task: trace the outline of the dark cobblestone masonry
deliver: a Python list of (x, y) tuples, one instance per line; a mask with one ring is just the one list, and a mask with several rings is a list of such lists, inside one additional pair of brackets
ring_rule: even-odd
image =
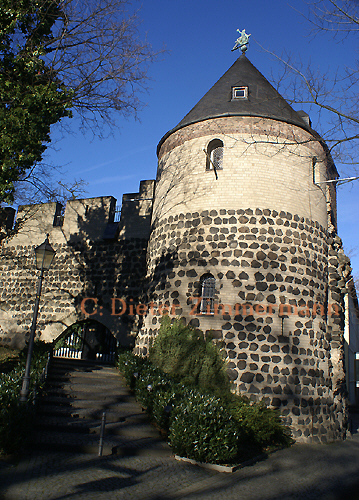
[[(98, 302), (98, 309), (103, 308), (103, 313), (90, 317), (106, 325), (119, 341), (124, 345), (132, 344), (131, 330), (135, 329), (134, 319), (125, 315), (120, 319), (111, 315), (111, 298), (116, 297), (138, 301), (142, 292), (143, 278), (145, 272), (147, 239), (132, 239), (128, 240), (104, 242), (80, 242), (72, 244), (53, 244), (57, 256), (43, 283), (42, 302), (37, 327), (37, 336), (40, 337), (46, 326), (52, 323), (61, 323), (67, 315), (75, 314), (74, 321), (84, 320), (86, 317), (81, 310), (81, 301), (85, 298), (96, 298)], [(33, 246), (19, 246), (2, 247), (0, 255), (0, 283), (3, 306), (21, 328), (22, 341), (28, 337), (33, 313), (33, 304), (37, 278), (33, 260)], [(6, 345), (15, 339), (7, 332), (1, 331), (0, 342)]]
[[(215, 336), (223, 341), (228, 355), (228, 372), (237, 390), (249, 395), (252, 400), (262, 400), (275, 407), (280, 407), (286, 423), (294, 425), (294, 437), (312, 437), (317, 441), (327, 441), (339, 436), (342, 430), (336, 414), (338, 410), (343, 417), (342, 374), (335, 374), (332, 359), (340, 349), (343, 326), (343, 306), (340, 290), (342, 276), (348, 261), (341, 248), (341, 240), (337, 237), (332, 238), (318, 223), (283, 211), (252, 209), (229, 210), (221, 209), (170, 216), (162, 220), (151, 234), (148, 253), (149, 265), (149, 282), (148, 299), (168, 306), (177, 305), (176, 313), (181, 315), (192, 325), (206, 331), (212, 329)], [(232, 310), (209, 317), (201, 314), (189, 315), (194, 303), (193, 297), (201, 296), (201, 278), (210, 273), (216, 280), (216, 303), (227, 303), (223, 296), (236, 297), (231, 302)], [(146, 353), (150, 340), (158, 331), (160, 318), (155, 316), (150, 319), (151, 324), (138, 339), (137, 352)], [(289, 308), (283, 306), (282, 319), (278, 317), (280, 304), (292, 305), (292, 314), (288, 314)], [(239, 307), (235, 309), (235, 303), (252, 305), (253, 309)], [(313, 314), (314, 304), (321, 304), (316, 309), (317, 314)]]

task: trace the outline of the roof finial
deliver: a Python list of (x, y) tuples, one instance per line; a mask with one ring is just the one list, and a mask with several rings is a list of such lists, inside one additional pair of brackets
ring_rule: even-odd
[(249, 40), (250, 34), (246, 34), (245, 30), (244, 28), (241, 32), (238, 28), (236, 32), (240, 33), (240, 37), (236, 40), (234, 47), (233, 46), (232, 51), (236, 50), (236, 49), (240, 48), (243, 54), (244, 54), (248, 47)]

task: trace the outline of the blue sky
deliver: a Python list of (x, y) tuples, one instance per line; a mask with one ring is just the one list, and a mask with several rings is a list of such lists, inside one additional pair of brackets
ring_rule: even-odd
[[(113, 195), (120, 203), (123, 192), (137, 192), (140, 180), (154, 178), (156, 174), (156, 147), (162, 136), (176, 125), (231, 65), (239, 54), (230, 52), (238, 35), (236, 29), (244, 29), (252, 35), (247, 57), (268, 79), (278, 63), (259, 47), (257, 43), (280, 55), (284, 50), (298, 56), (324, 71), (334, 71), (357, 51), (353, 40), (347, 39), (343, 42), (337, 42), (325, 36), (310, 37), (308, 24), (295, 9), (306, 11), (306, 2), (299, 0), (252, 0), (248, 2), (229, 0), (151, 0), (143, 3), (139, 15), (142, 19), (141, 29), (155, 50), (160, 50), (164, 45), (167, 49), (150, 68), (149, 92), (141, 95), (147, 105), (139, 115), (140, 121), (118, 117), (119, 130), (104, 140), (93, 140), (91, 134), (83, 135), (77, 131), (78, 123), (74, 118), (69, 124), (74, 133), (56, 141), (54, 150), (48, 152), (47, 161), (63, 167), (66, 179), (81, 178), (87, 181), (87, 197)], [(347, 249), (359, 247), (359, 238), (357, 231), (359, 220), (359, 181), (338, 188), (339, 232)], [(359, 273), (359, 255), (352, 258), (354, 269)], [(53, 138), (58, 139), (61, 135), (54, 129)], [(310, 112), (312, 120), (315, 124), (315, 114)]]

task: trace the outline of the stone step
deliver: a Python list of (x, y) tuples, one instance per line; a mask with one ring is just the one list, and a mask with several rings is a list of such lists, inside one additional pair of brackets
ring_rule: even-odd
[[(101, 415), (101, 419), (92, 419), (84, 417), (80, 417), (78, 414), (73, 416), (61, 415), (58, 413), (50, 415), (41, 415), (41, 419), (36, 420), (35, 427), (39, 428), (48, 427), (50, 428), (63, 427), (67, 429), (78, 428), (82, 427), (88, 429), (95, 429), (101, 425), (102, 413)], [(122, 416), (119, 416), (117, 420), (112, 420), (107, 418), (109, 415), (106, 414), (106, 427), (111, 430), (111, 432), (124, 432), (135, 432), (136, 429), (141, 429), (146, 427), (149, 430), (154, 429), (157, 434), (157, 430), (153, 427), (148, 425), (148, 419), (145, 414), (133, 412), (132, 414), (126, 414)]]
[(48, 382), (48, 384), (45, 391), (42, 393), (46, 394), (50, 391), (58, 390), (56, 391), (69, 394), (78, 393), (76, 392), (84, 393), (103, 394), (101, 395), (107, 394), (111, 395), (116, 394), (125, 394), (127, 393), (121, 390), (120, 381), (112, 382), (107, 384), (103, 382), (93, 381), (93, 384), (86, 383), (82, 382), (78, 382), (73, 380), (69, 380), (61, 383), (62, 384), (57, 383), (53, 384), (52, 381), (50, 386)]
[(98, 363), (90, 363), (82, 361), (60, 361), (55, 359), (51, 359), (49, 367), (49, 372), (78, 372), (103, 372), (113, 370), (115, 366), (108, 364), (106, 365)]
[(102, 366), (100, 367), (109, 366), (114, 366), (113, 363), (109, 363), (103, 362), (100, 360), (87, 360), (75, 358), (69, 358), (53, 356), (51, 360), (51, 364), (54, 366), (58, 366), (59, 365), (63, 366), (78, 367), (78, 366), (85, 367), (91, 367)]
[(75, 398), (71, 403), (72, 408), (77, 409), (102, 409), (103, 412), (107, 410), (113, 412), (122, 413), (125, 411), (132, 411), (138, 407), (131, 402), (115, 401), (111, 399), (108, 400), (106, 399), (90, 400), (79, 398), (80, 399)]
[[(40, 408), (38, 414), (39, 419), (42, 419), (44, 417), (63, 417), (73, 419), (73, 418), (80, 419), (97, 420), (101, 421), (102, 415), (104, 409), (82, 408), (54, 408), (51, 407), (47, 408)], [(124, 411), (110, 411), (106, 410), (106, 418), (108, 422), (117, 422), (124, 418)]]
[[(65, 433), (100, 434), (101, 420), (73, 419), (67, 419), (58, 417), (51, 418), (43, 419), (34, 425), (34, 429), (41, 432), (48, 431)], [(124, 437), (146, 438), (145, 437), (159, 438), (161, 434), (154, 426), (149, 428), (147, 420), (144, 416), (142, 422), (137, 415), (133, 417), (124, 417), (116, 422), (106, 422), (106, 433), (109, 435), (114, 435)]]
[[(53, 443), (42, 442), (36, 444), (36, 449), (46, 452), (62, 452), (71, 453), (88, 454), (97, 455), (99, 448), (98, 444), (96, 445), (74, 444), (63, 443), (59, 442)], [(114, 450), (108, 446), (104, 446), (102, 456), (105, 456), (117, 454), (116, 447)]]
[(116, 368), (112, 366), (105, 366), (101, 365), (91, 366), (90, 365), (76, 366), (72, 367), (71, 365), (59, 364), (50, 364), (49, 372), (76, 373), (118, 373)]
[(77, 373), (82, 372), (86, 373), (90, 372), (97, 373), (103, 373), (107, 372), (108, 373), (116, 369), (112, 366), (107, 365), (107, 366), (96, 364), (98, 365), (82, 364), (73, 365), (69, 364), (63, 364), (50, 362), (49, 371), (70, 372)]
[(95, 410), (108, 411), (112, 413), (118, 413), (138, 411), (138, 406), (132, 401), (124, 401), (119, 398), (103, 398), (93, 399), (75, 398), (70, 399), (56, 398), (40, 400), (38, 407), (38, 411), (41, 413), (54, 413), (58, 410), (60, 414), (81, 410), (87, 411), (91, 409)]
[[(143, 456), (164, 457), (168, 457), (173, 455), (169, 446), (165, 447), (162, 442), (161, 446), (155, 447), (152, 445), (144, 447), (110, 445), (106, 444), (103, 445), (103, 449), (102, 456), (114, 455), (128, 457)], [(61, 452), (85, 454), (98, 455), (99, 448), (99, 444), (92, 445), (68, 443), (52, 443), (43, 442), (36, 444), (36, 449), (45, 451), (54, 452), (54, 451)]]
[(60, 384), (54, 383), (48, 384), (42, 394), (48, 394), (55, 391), (57, 392), (69, 394), (74, 392), (87, 394), (91, 392), (94, 394), (125, 395), (130, 395), (128, 391), (123, 390), (120, 379), (109, 383), (101, 383), (101, 384), (97, 381), (92, 385), (87, 383), (85, 384), (68, 382), (64, 382)]
[[(60, 419), (47, 424), (43, 421), (39, 424), (34, 424), (34, 431), (38, 430), (42, 434), (50, 432), (57, 432), (69, 434), (86, 434), (95, 433), (94, 430), (96, 427), (91, 427), (90, 425), (86, 425), (82, 422), (69, 422), (63, 419), (62, 422)], [(94, 422), (93, 424), (95, 426), (97, 425)]]
[(34, 428), (33, 439), (34, 446), (47, 450), (61, 450), (79, 453), (98, 453), (98, 448), (103, 411), (106, 411), (106, 422), (104, 448), (103, 454), (138, 455), (146, 453), (157, 454), (170, 453), (170, 449), (163, 441), (159, 432), (148, 424), (148, 419), (125, 386), (122, 379), (115, 368), (98, 364), (86, 364), (79, 360), (53, 360), (52, 366), (46, 389), (39, 400), (37, 422)]
[[(42, 415), (40, 420), (39, 418), (33, 427), (40, 430), (45, 429), (61, 429), (61, 431), (65, 431), (74, 432), (79, 428), (78, 432), (90, 432), (90, 428), (95, 428), (101, 424), (101, 420), (97, 419), (93, 419), (81, 418), (79, 416), (69, 417), (58, 415)], [(122, 422), (125, 418), (121, 418), (116, 423)]]
[[(98, 453), (99, 445), (99, 434), (88, 434), (57, 432), (34, 432), (33, 437), (33, 442), (37, 448), (56, 450), (84, 453)], [(103, 443), (104, 445), (103, 455), (116, 454), (130, 456), (141, 455), (150, 453), (153, 454), (169, 454), (168, 445), (159, 437), (136, 437), (132, 436), (128, 438), (114, 435), (110, 435), (105, 431)]]
[(49, 369), (49, 373), (70, 374), (75, 375), (82, 374), (87, 375), (91, 373), (95, 375), (104, 375), (109, 376), (117, 374), (116, 369), (109, 367), (108, 368), (104, 367), (90, 368), (92, 367), (84, 368), (76, 368), (76, 369), (61, 367), (53, 367)]
[(90, 400), (94, 402), (103, 401), (105, 402), (110, 401), (115, 401), (119, 404), (123, 404), (131, 402), (132, 400), (131, 396), (126, 394), (122, 394), (117, 391), (113, 390), (109, 393), (106, 392), (96, 393), (88, 391), (73, 391), (70, 394), (59, 389), (58, 389), (56, 390), (47, 391), (41, 398), (41, 402), (43, 402), (46, 404), (51, 404), (52, 402), (62, 404), (60, 403), (66, 401), (70, 402), (80, 400)]
[[(162, 440), (161, 433), (154, 427), (149, 428), (147, 420), (144, 420), (143, 424), (138, 423), (138, 420), (130, 422), (126, 419), (123, 422), (111, 423), (106, 424), (106, 435), (113, 436), (119, 436), (126, 439), (140, 439), (151, 438), (156, 440), (158, 439)], [(100, 430), (100, 426), (90, 427), (90, 432), (94, 432), (95, 434), (99, 434)]]
[(101, 404), (121, 405), (126, 404), (130, 404), (129, 398), (124, 395), (111, 395), (84, 393), (77, 393), (71, 394), (72, 395), (65, 394), (62, 396), (54, 394), (48, 394), (44, 395), (41, 399), (41, 405), (48, 405), (71, 406), (73, 403), (75, 406), (81, 401), (85, 402), (87, 407), (90, 403), (95, 406)]
[(120, 379), (118, 375), (113, 376), (104, 374), (99, 375), (99, 374), (86, 373), (82, 372), (78, 372), (76, 373), (70, 373), (62, 375), (56, 374), (49, 374), (47, 378), (48, 383), (53, 384), (57, 386), (65, 384), (88, 384), (91, 380), (91, 383), (101, 386), (104, 388), (109, 387), (118, 383)]

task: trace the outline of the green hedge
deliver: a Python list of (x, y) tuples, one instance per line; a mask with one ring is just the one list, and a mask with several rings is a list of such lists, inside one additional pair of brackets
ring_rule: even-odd
[(131, 351), (125, 351), (120, 353), (118, 357), (117, 364), (121, 368), (121, 372), (124, 376), (128, 385), (131, 389), (135, 389), (136, 378), (136, 374), (140, 372), (143, 367), (146, 363), (146, 360), (143, 358), (138, 356), (134, 356)]
[(204, 391), (201, 387), (184, 383), (185, 379), (178, 376), (172, 377), (155, 366), (148, 360), (128, 352), (119, 356), (118, 367), (134, 391), (137, 398), (146, 409), (153, 421), (166, 432), (174, 453), (203, 462), (226, 464), (244, 460), (259, 454), (270, 447), (291, 445), (290, 431), (282, 424), (277, 410), (270, 409), (261, 403), (252, 403), (246, 398), (225, 391), (220, 397), (214, 392)]
[(175, 408), (169, 431), (169, 441), (175, 453), (181, 456), (190, 458), (201, 462), (220, 463), (231, 463), (237, 458), (238, 440), (241, 435), (235, 420), (221, 400), (217, 397), (206, 394), (202, 394), (193, 389), (188, 395), (186, 399), (182, 400)]
[(151, 416), (159, 427), (167, 433), (168, 433), (174, 417), (174, 411), (180, 404), (188, 398), (191, 391), (191, 389), (183, 385), (174, 382), (169, 389), (161, 389), (157, 391), (153, 402)]

